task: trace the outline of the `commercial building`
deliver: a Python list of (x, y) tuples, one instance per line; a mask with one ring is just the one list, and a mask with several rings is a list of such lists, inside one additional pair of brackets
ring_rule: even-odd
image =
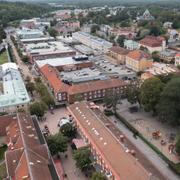
[(135, 50), (130, 52), (129, 52), (126, 58), (126, 67), (133, 70), (133, 71), (138, 72), (143, 71), (148, 68), (152, 66), (153, 60), (152, 61), (151, 56), (143, 51), (139, 50)]
[(117, 78), (125, 80), (129, 80), (136, 79), (136, 73), (133, 71), (129, 69), (124, 65), (118, 65), (111, 62), (112, 58), (108, 58), (108, 56), (99, 56), (93, 61), (95, 62), (95, 66), (104, 74), (105, 74), (112, 78)]
[[(78, 72), (76, 72), (76, 76), (73, 75), (73, 71), (72, 73), (68, 75), (68, 73), (64, 74), (62, 72), (60, 77), (58, 70), (55, 68), (47, 64), (41, 68), (40, 69), (41, 74), (44, 79), (44, 81), (49, 87), (57, 101), (61, 103), (73, 103), (78, 100), (82, 99), (96, 101), (94, 100), (99, 100), (104, 98), (106, 94), (107, 91), (115, 91), (120, 94), (125, 95), (126, 91), (126, 88), (128, 84), (124, 81), (119, 79), (114, 79), (106, 78), (106, 76), (98, 76), (95, 71), (94, 74), (87, 74), (86, 72), (82, 73), (82, 71), (78, 76)], [(64, 78), (68, 78), (68, 80), (66, 79), (62, 79)], [(71, 76), (70, 80), (69, 76)], [(96, 80), (93, 79), (95, 78)]]
[[(47, 64), (58, 69), (60, 71), (69, 71), (67, 72), (74, 70), (90, 67), (94, 66), (92, 65), (94, 64), (90, 61), (89, 61), (87, 56), (74, 56), (74, 57), (55, 58), (50, 59), (40, 60), (35, 61), (35, 69), (36, 67), (38, 71), (41, 67), (42, 67)], [(84, 59), (82, 58), (84, 57)]]
[(66, 45), (61, 42), (57, 41), (54, 41), (50, 42), (38, 43), (24, 44), (24, 49), (28, 56), (29, 56), (30, 60), (32, 63), (37, 60), (49, 59), (52, 58), (65, 57), (74, 56), (76, 55), (76, 51), (73, 50), (73, 49)]
[(159, 54), (160, 59), (165, 62), (168, 63), (174, 62), (175, 58), (175, 56), (177, 52), (169, 49), (164, 50), (166, 51), (161, 51)]
[(150, 13), (148, 9), (146, 9), (146, 10), (143, 14), (142, 16), (138, 16), (137, 19), (137, 21), (151, 21), (155, 19)]
[(117, 64), (125, 64), (126, 58), (126, 56), (129, 52), (129, 50), (122, 48), (118, 46), (113, 46), (113, 47), (109, 49), (108, 55), (114, 59), (116, 61), (113, 61)]
[(85, 45), (86, 45), (94, 50), (97, 50), (101, 52), (101, 53), (105, 53), (109, 51), (107, 50), (113, 46), (113, 44), (103, 39), (93, 36), (88, 33), (82, 32), (76, 32), (72, 34), (72, 37), (76, 40), (80, 42)]
[(92, 49), (89, 47), (82, 44), (80, 45), (75, 45), (74, 48), (81, 53), (87, 55), (87, 56), (92, 55), (94, 54), (93, 49)]
[(25, 28), (21, 29), (18, 29), (16, 32), (17, 37), (20, 39), (28, 39), (37, 38), (41, 38), (45, 36), (43, 32), (44, 31), (42, 31), (38, 29), (32, 29)]
[(1, 136), (6, 136), (6, 143), (8, 147), (7, 151), (5, 153), (5, 161), (7, 173), (6, 179), (14, 179), (43, 180), (59, 180), (59, 177), (54, 166), (54, 164), (49, 151), (45, 140), (42, 134), (37, 121), (36, 118), (31, 118), (30, 115), (23, 113), (19, 113), (16, 115), (8, 115), (0, 117), (0, 124), (3, 129), (0, 133)]
[(146, 36), (145, 38), (139, 41), (139, 48), (142, 47), (147, 48), (150, 53), (152, 53), (156, 51), (160, 52), (165, 50), (166, 48), (166, 39), (165, 41), (164, 37), (147, 36)]
[(104, 174), (106, 175), (108, 179), (113, 180), (146, 180), (151, 179), (150, 174), (140, 163), (136, 158), (126, 151), (125, 145), (119, 141), (103, 123), (92, 109), (96, 107), (90, 103), (83, 102), (79, 102), (72, 105), (68, 106), (69, 111), (73, 117), (76, 124), (77, 128), (85, 142), (90, 144), (91, 152), (93, 155), (96, 163), (100, 165), (102, 169)]
[(23, 80), (16, 64), (14, 63), (6, 63), (0, 66), (0, 86), (1, 84), (0, 93), (0, 111), (3, 111), (10, 108), (18, 108), (23, 106), (29, 103), (30, 101), (29, 95), (28, 94)]

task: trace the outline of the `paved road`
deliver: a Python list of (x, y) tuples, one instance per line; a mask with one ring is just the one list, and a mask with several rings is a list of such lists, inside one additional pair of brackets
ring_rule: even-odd
[(11, 46), (16, 60), (16, 62), (21, 70), (23, 75), (24, 75), (24, 80), (27, 76), (31, 77), (31, 80), (33, 83), (34, 79), (34, 78), (32, 74), (28, 68), (28, 66), (27, 65), (23, 63), (18, 53), (16, 48), (10, 38), (10, 35), (9, 37), (8, 35), (7, 40)]
[[(176, 175), (173, 171), (170, 170), (168, 166), (154, 151), (139, 138), (135, 139), (133, 136), (132, 132), (125, 127), (125, 125), (120, 122), (116, 117), (113, 116), (110, 118), (114, 124), (118, 127), (129, 140), (138, 148), (155, 167), (168, 179), (166, 180), (179, 180), (180, 178), (180, 177)], [(114, 121), (117, 121), (117, 123), (114, 123)]]

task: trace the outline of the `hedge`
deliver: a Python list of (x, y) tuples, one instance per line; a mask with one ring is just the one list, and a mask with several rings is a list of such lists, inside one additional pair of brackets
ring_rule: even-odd
[(116, 112), (115, 114), (116, 118), (117, 118), (131, 131), (136, 135), (140, 137), (146, 144), (160, 156), (161, 156), (162, 159), (168, 164), (170, 169), (174, 171), (177, 175), (180, 175), (180, 163), (176, 164), (169, 160), (160, 150), (146, 139), (140, 132), (129, 123), (126, 119)]

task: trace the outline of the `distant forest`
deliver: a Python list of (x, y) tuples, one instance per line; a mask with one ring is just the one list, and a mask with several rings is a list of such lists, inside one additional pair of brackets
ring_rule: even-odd
[(9, 22), (22, 19), (26, 19), (28, 18), (40, 16), (45, 13), (49, 12), (51, 9), (51, 7), (49, 5), (45, 4), (28, 4), (21, 2), (13, 2), (15, 3), (10, 2), (0, 1), (0, 25), (4, 27), (8, 25)]

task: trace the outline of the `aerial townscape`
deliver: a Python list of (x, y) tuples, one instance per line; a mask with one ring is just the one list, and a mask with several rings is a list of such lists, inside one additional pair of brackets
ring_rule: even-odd
[(70, 0), (0, 0), (0, 180), (180, 180), (180, 175), (180, 0), (174, 0)]

